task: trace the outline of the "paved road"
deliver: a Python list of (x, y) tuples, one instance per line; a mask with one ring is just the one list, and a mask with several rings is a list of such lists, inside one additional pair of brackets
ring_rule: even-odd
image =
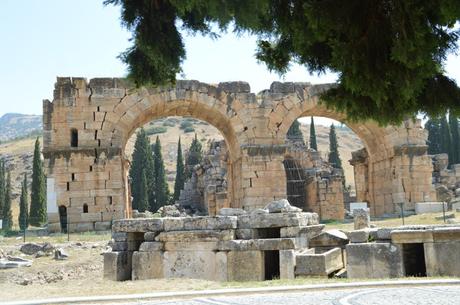
[(156, 305), (160, 304), (175, 305), (311, 305), (399, 305), (460, 305), (460, 286), (432, 286), (389, 288), (356, 289), (340, 290), (329, 290), (313, 292), (274, 294), (267, 294), (221, 297), (199, 298), (189, 300), (171, 301), (142, 301), (134, 303), (131, 302), (123, 304), (138, 305)]

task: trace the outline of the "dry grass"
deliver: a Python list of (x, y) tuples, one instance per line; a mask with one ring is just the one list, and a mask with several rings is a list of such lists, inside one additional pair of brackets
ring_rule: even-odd
[[(404, 220), (405, 225), (429, 225), (436, 224), (440, 225), (444, 224), (444, 220), (438, 220), (434, 217), (442, 217), (443, 213), (430, 213), (418, 215), (406, 216)], [(402, 226), (402, 218), (387, 218), (389, 219), (371, 220), (371, 223), (379, 227), (393, 227)], [(346, 223), (334, 222), (332, 223), (328, 223), (325, 228), (326, 230), (331, 229), (337, 229), (349, 231), (349, 230), (353, 230), (353, 223)], [(460, 213), (454, 213), (456, 217), (460, 217)], [(446, 214), (451, 214), (454, 212), (446, 212)]]

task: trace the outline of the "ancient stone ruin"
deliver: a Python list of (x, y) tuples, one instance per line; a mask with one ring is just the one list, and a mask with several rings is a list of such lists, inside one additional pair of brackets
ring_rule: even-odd
[[(288, 175), (310, 165), (292, 163), (293, 155), (305, 153), (294, 149), (286, 140), (286, 134), (293, 121), (302, 116), (321, 116), (345, 122), (347, 117), (324, 107), (319, 100), (319, 94), (328, 89), (331, 85), (312, 85), (308, 83), (273, 83), (269, 89), (256, 94), (250, 92), (249, 84), (242, 82), (230, 82), (211, 85), (195, 81), (177, 81), (175, 87), (136, 88), (125, 79), (99, 78), (89, 80), (65, 77), (56, 79), (53, 101), (44, 100), (44, 152), (47, 181), (49, 231), (60, 231), (67, 228), (71, 231), (106, 230), (114, 220), (131, 217), (131, 206), (127, 175), (129, 170), (129, 162), (125, 152), (126, 143), (137, 128), (154, 119), (169, 116), (188, 116), (208, 122), (222, 133), (227, 151), (226, 184), (206, 191), (209, 196), (208, 212), (212, 215), (224, 208), (239, 208), (250, 211), (263, 207), (272, 200), (300, 198), (297, 202), (304, 202), (303, 209), (318, 213), (323, 219), (344, 217), (339, 194), (338, 172), (325, 179), (316, 173), (297, 179)], [(415, 210), (415, 203), (436, 201), (436, 193), (432, 185), (432, 161), (427, 154), (426, 133), (419, 121), (406, 121), (400, 126), (381, 127), (371, 121), (363, 123), (346, 122), (363, 142), (365, 149), (353, 158), (358, 201), (367, 202), (372, 217), (397, 212), (400, 203), (404, 202), (404, 209)], [(305, 194), (291, 193), (293, 184), (288, 183), (296, 180), (309, 181)], [(309, 195), (321, 197), (312, 201)]]

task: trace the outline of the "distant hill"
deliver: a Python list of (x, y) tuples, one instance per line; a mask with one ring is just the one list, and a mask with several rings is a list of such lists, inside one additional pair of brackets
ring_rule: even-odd
[(0, 117), (0, 142), (8, 141), (14, 139), (21, 138), (33, 134), (37, 134), (41, 133), (42, 127), (42, 115), (29, 115), (13, 113), (8, 113)]

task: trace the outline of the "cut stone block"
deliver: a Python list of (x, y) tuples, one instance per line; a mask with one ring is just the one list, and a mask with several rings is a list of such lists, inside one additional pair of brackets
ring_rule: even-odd
[(345, 246), (349, 242), (348, 238), (344, 232), (337, 230), (328, 230), (330, 231), (326, 231), (311, 239), (310, 242), (309, 246), (312, 247), (341, 247)]
[(151, 251), (149, 252), (134, 252), (132, 259), (132, 279), (135, 280), (156, 279), (164, 277), (163, 266), (163, 251)]
[(217, 279), (216, 272), (216, 252), (212, 251), (166, 251), (164, 254), (164, 274), (166, 278), (184, 278), (197, 279), (210, 280), (212, 281)]
[(261, 251), (230, 251), (227, 255), (227, 259), (228, 281), (263, 281), (265, 277), (264, 260), (264, 253)]
[(292, 227), (299, 226), (318, 225), (318, 215), (315, 213), (274, 213), (272, 214), (257, 214), (243, 215), (238, 217), (238, 228), (241, 229), (267, 228), (282, 227)]
[(139, 251), (141, 252), (145, 252), (160, 251), (164, 250), (164, 244), (160, 242), (143, 242), (140, 246)]
[(342, 250), (339, 248), (335, 248), (328, 251), (321, 253), (302, 253), (296, 255), (296, 265), (295, 274), (303, 276), (327, 276), (332, 273), (341, 269), (344, 267), (342, 255)]
[(295, 240), (291, 238), (281, 238), (277, 239), (262, 239), (242, 240), (238, 240), (222, 241), (218, 243), (218, 249), (221, 251), (245, 251), (260, 250), (264, 251), (279, 250), (285, 250), (296, 249)]
[(295, 250), (280, 250), (279, 253), (279, 257), (280, 263), (279, 261), (280, 271), (280, 279), (294, 279), (295, 277), (295, 273), (296, 259)]
[(368, 209), (354, 209), (353, 211), (354, 225), (354, 229), (357, 230), (368, 228), (370, 227), (370, 215)]
[(390, 232), (392, 244), (393, 243), (397, 244), (410, 243), (416, 243), (433, 242), (433, 237), (432, 230), (430, 229), (428, 230), (394, 230)]
[(449, 241), (451, 242), (446, 242), (424, 243), (425, 261), (427, 276), (447, 276), (460, 277), (460, 241)]
[(132, 252), (108, 252), (104, 253), (104, 278), (110, 280), (119, 281), (130, 280), (132, 271)]
[(154, 232), (163, 230), (163, 219), (157, 218), (153, 218), (145, 219), (140, 218), (136, 219), (128, 219), (116, 220), (113, 222), (112, 231), (115, 232)]
[(370, 233), (371, 230), (369, 229), (360, 229), (362, 230), (357, 230), (346, 232), (346, 234), (348, 238), (351, 243), (364, 243), (369, 241)]
[(347, 260), (347, 272), (348, 278), (392, 278), (404, 276), (404, 270), (401, 247), (388, 243), (363, 243), (361, 244), (349, 244), (346, 246)]
[(204, 216), (202, 217), (186, 217), (164, 218), (164, 231), (179, 231), (202, 230), (219, 230), (236, 229), (237, 225), (237, 216), (222, 216), (208, 217)]
[(443, 207), (444, 205), (444, 210), (447, 211), (448, 207), (446, 202), (418, 202), (420, 203), (415, 203), (415, 212), (416, 214), (433, 213), (441, 212), (443, 211)]
[(206, 250), (213, 251), (218, 250), (218, 246), (219, 242), (213, 241), (215, 242), (202, 242), (197, 241), (193, 242), (166, 242), (164, 243), (164, 247), (165, 251), (201, 251)]
[(194, 231), (181, 231), (161, 232), (155, 239), (156, 241), (167, 242), (171, 241), (174, 242), (186, 242), (199, 241), (203, 242), (225, 240), (231, 240), (235, 239), (235, 230), (196, 230)]
[(218, 213), (220, 217), (221, 216), (238, 216), (243, 215), (248, 213), (245, 210), (237, 208), (221, 208)]
[(158, 232), (148, 232), (144, 233), (144, 240), (147, 241), (155, 241), (155, 237), (160, 233)]

